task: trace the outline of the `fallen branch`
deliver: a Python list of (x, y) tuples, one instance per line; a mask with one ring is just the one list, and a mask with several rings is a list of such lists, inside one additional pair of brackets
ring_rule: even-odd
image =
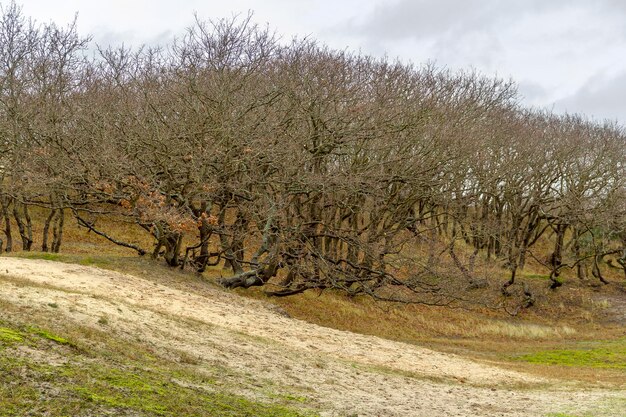
[(143, 249), (136, 245), (118, 240), (103, 232), (95, 228), (92, 222), (87, 221), (80, 216), (76, 210), (73, 210), (74, 215), (78, 222), (79, 226), (84, 227), (98, 235), (103, 237), (113, 243), (120, 246), (129, 248), (135, 250), (141, 256), (145, 255), (147, 252)]

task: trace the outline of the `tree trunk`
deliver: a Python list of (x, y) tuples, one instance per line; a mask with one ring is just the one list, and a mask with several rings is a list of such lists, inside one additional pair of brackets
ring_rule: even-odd
[(556, 234), (555, 239), (555, 244), (553, 252), (550, 258), (550, 264), (552, 268), (550, 275), (551, 284), (550, 287), (551, 289), (555, 289), (562, 286), (562, 281), (557, 278), (560, 276), (560, 270), (562, 263), (562, 259), (563, 245), (565, 233), (567, 229), (568, 225), (564, 224), (557, 224), (555, 230)]
[(46, 219), (44, 223), (43, 231), (42, 236), (42, 251), (44, 252), (48, 252), (49, 250), (48, 244), (49, 236), (49, 229), (53, 219), (56, 213), (56, 209), (51, 209), (50, 213)]
[(577, 276), (579, 280), (585, 280), (588, 278), (587, 265), (585, 261), (582, 258), (580, 243), (580, 237), (584, 234), (580, 232), (578, 228), (574, 228), (573, 235), (574, 233), (574, 241), (572, 247), (573, 252), (576, 260), (580, 262), (577, 263)]
[[(234, 238), (229, 242), (228, 236), (223, 232), (219, 234), (221, 249), (224, 254), (225, 261), (224, 264), (224, 269), (230, 268), (236, 276), (243, 273), (243, 267), (239, 261), (239, 257), (234, 251), (233, 244)], [(219, 228), (224, 232), (227, 228), (225, 222), (225, 214), (226, 210), (222, 209), (218, 218), (219, 224)], [(232, 232), (236, 234), (236, 231)]]
[(25, 251), (30, 251), (32, 247), (33, 240), (32, 235), (32, 222), (28, 210), (27, 205), (22, 204), (22, 213), (20, 213), (18, 202), (14, 202), (13, 210), (13, 214), (20, 236), (22, 240), (22, 249)]
[(212, 234), (211, 226), (210, 225), (205, 218), (201, 218), (201, 223), (199, 227), (200, 251), (199, 256), (193, 261), (198, 265), (197, 272), (201, 273), (205, 271), (208, 263), (210, 254), (209, 251), (209, 240)]
[(593, 276), (599, 280), (604, 284), (608, 284), (609, 282), (605, 279), (599, 266), (599, 264), (602, 260), (602, 256), (596, 254), (593, 259), (592, 274)]
[(183, 236), (182, 233), (174, 232), (168, 234), (164, 241), (165, 251), (164, 257), (166, 262), (169, 266), (174, 267), (179, 266), (180, 262), (180, 250)]
[(463, 276), (468, 282), (472, 282), (473, 278), (471, 272), (465, 267), (456, 254), (454, 250), (454, 244), (455, 242), (453, 237), (452, 243), (449, 245), (448, 250), (449, 254), (455, 265), (459, 270)]
[(278, 257), (279, 245), (276, 240), (265, 262), (255, 269), (237, 274), (235, 276), (221, 280), (220, 283), (227, 288), (235, 288), (239, 287), (248, 288), (252, 286), (260, 286), (264, 285), (273, 277), (277, 274), (279, 267), (279, 255)]
[(26, 230), (26, 235), (28, 239), (29, 243), (27, 250), (31, 250), (33, 242), (33, 233), (32, 220), (27, 205), (24, 205), (23, 210), (24, 218), (26, 222), (25, 226)]
[(509, 266), (509, 269), (511, 274), (509, 280), (503, 284), (501, 290), (503, 295), (508, 296), (511, 294), (508, 292), (508, 288), (514, 284), (515, 282), (517, 267), (517, 263), (513, 260)]
[(4, 233), (6, 237), (6, 243), (5, 250), (7, 253), (12, 251), (12, 238), (11, 223), (9, 211), (9, 207), (11, 203), (11, 199), (8, 197), (0, 197), (0, 203), (2, 211), (2, 216), (4, 220), (5, 226)]
[(63, 235), (64, 219), (65, 215), (64, 214), (64, 209), (57, 209), (57, 213), (53, 225), (53, 232), (52, 253), (58, 253), (60, 250)]
[(237, 215), (233, 229), (232, 248), (233, 253), (237, 261), (240, 265), (244, 262), (245, 247), (245, 238), (247, 234), (248, 228), (248, 220), (242, 211), (240, 210)]
[(622, 252), (622, 256), (619, 258), (617, 258), (617, 261), (621, 266), (623, 270), (626, 279), (626, 248), (624, 248)]

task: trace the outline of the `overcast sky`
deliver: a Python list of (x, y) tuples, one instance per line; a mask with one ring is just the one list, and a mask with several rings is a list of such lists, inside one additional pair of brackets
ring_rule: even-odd
[[(41, 22), (68, 23), (78, 11), (78, 24), (80, 33), (93, 35), (94, 41), (102, 45), (123, 43), (130, 45), (166, 43), (192, 23), (195, 11), (203, 21), (253, 11), (256, 22), (266, 23), (285, 39), (295, 36), (309, 36), (333, 47), (393, 58), (418, 64), (433, 61), (439, 66), (454, 69), (475, 69), (483, 73), (515, 80), (526, 104), (551, 108), (559, 112), (564, 111), (584, 113), (597, 119), (615, 119), (626, 125), (626, 0), (286, 0), (125, 0), (18, 0), (26, 14)], [(8, 4), (7, 0), (0, 0), (0, 4)]]

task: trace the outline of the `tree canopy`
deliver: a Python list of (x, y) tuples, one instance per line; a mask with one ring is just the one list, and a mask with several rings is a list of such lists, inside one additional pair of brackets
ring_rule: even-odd
[[(590, 275), (603, 282), (604, 258), (611, 257), (626, 272), (626, 144), (624, 128), (616, 123), (590, 120), (580, 115), (561, 115), (522, 106), (514, 83), (471, 72), (453, 72), (430, 65), (419, 66), (332, 49), (309, 39), (280, 42), (269, 29), (253, 24), (250, 16), (196, 23), (171, 44), (156, 48), (105, 47), (92, 56), (86, 53), (90, 40), (79, 35), (75, 26), (39, 25), (26, 18), (15, 3), (0, 10), (0, 206), (5, 238), (0, 245), (4, 251), (13, 251), (12, 222), (16, 223), (24, 250), (31, 250), (34, 241), (29, 206), (47, 209), (41, 250), (60, 251), (65, 216), (71, 215), (82, 226), (118, 244), (178, 266), (204, 271), (207, 266), (222, 264), (232, 272), (222, 283), (226, 287), (268, 286), (268, 293), (285, 296), (311, 289), (331, 288), (388, 300), (414, 300), (436, 304), (449, 303), (458, 293), (440, 290), (443, 281), (464, 287), (480, 286), (483, 269), (494, 264), (509, 271), (503, 293), (516, 283), (516, 273), (531, 259), (546, 267), (552, 289), (563, 284), (559, 277), (564, 269), (573, 269), (582, 280)], [(113, 213), (142, 228), (155, 241), (152, 249), (125, 242), (98, 227), (95, 218)]]

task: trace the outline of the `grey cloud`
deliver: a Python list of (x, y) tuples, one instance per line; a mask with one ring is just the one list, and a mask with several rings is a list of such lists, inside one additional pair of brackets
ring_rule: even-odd
[[(592, 2), (585, 0), (438, 0), (401, 0), (393, 2), (381, 2), (367, 15), (336, 28), (336, 32), (346, 35), (359, 37), (371, 44), (381, 44), (408, 40), (423, 41), (430, 39), (442, 40), (449, 37), (452, 41), (462, 41), (466, 36), (476, 35), (497, 37), (509, 29), (519, 24), (526, 18), (532, 18), (534, 23), (542, 26), (549, 25), (559, 27), (560, 19), (567, 19), (568, 26), (558, 33), (551, 29), (551, 38), (545, 41), (573, 41), (577, 39), (583, 40), (593, 35), (597, 28), (588, 26), (588, 21), (594, 18), (609, 21), (619, 21), (619, 27), (623, 27), (620, 18), (626, 14), (626, 3), (622, 0), (600, 0)], [(615, 36), (626, 39), (626, 30), (622, 28)], [(532, 37), (534, 28), (530, 27), (524, 36)], [(540, 32), (549, 30), (545, 27), (536, 27)], [(572, 12), (579, 12), (579, 16), (572, 18)]]
[(547, 97), (549, 93), (547, 89), (538, 83), (529, 80), (518, 82), (518, 90), (521, 95), (528, 103), (533, 104), (545, 102), (545, 98)]
[(92, 50), (97, 50), (96, 45), (105, 49), (110, 46), (115, 48), (122, 45), (129, 47), (137, 48), (142, 46), (151, 47), (163, 46), (169, 44), (174, 37), (174, 34), (168, 30), (160, 32), (148, 37), (142, 36), (135, 31), (130, 30), (122, 31), (102, 31), (96, 30), (93, 34), (93, 38), (94, 42), (90, 45)]
[(618, 74), (611, 76), (601, 75), (597, 75), (591, 79), (581, 88), (575, 93), (570, 96), (556, 102), (554, 106), (556, 110), (561, 110), (573, 113), (583, 113), (600, 120), (604, 119), (617, 120), (622, 123), (626, 122), (626, 102), (623, 97), (626, 97), (626, 70)]
[[(371, 12), (335, 30), (340, 34), (351, 38), (370, 51), (385, 51), (419, 61), (434, 60), (437, 64), (452, 68), (475, 68), (487, 74), (496, 73), (505, 78), (514, 75), (521, 83), (519, 89), (527, 105), (553, 106), (556, 111), (566, 110), (626, 121), (626, 108), (622, 97), (626, 97), (626, 75), (613, 77), (601, 77), (584, 85), (584, 80), (601, 69), (614, 65), (614, 71), (626, 71), (622, 57), (626, 43), (626, 27), (622, 24), (626, 16), (626, 1), (620, 0), (505, 0), (398, 0), (393, 2), (381, 0)], [(560, 100), (566, 93), (571, 96)]]
[[(367, 20), (355, 29), (368, 35), (391, 40), (400, 38), (428, 36), (435, 34), (439, 34), (478, 24), (484, 14), (481, 8), (476, 8), (476, 1), (468, 1), (444, 0), (436, 2), (429, 2), (425, 0), (412, 1), (404, 0), (392, 5), (378, 6)], [(493, 1), (489, 1), (485, 4), (493, 4)]]
[(621, 13), (626, 14), (626, 3), (622, 0), (600, 0), (596, 2), (597, 6), (606, 10), (612, 13)]
[[(416, 43), (421, 50), (429, 50), (430, 59), (455, 67), (475, 66), (495, 71), (507, 45), (506, 33), (526, 17), (544, 13), (565, 10), (583, 4), (582, 0), (567, 1), (563, 0), (511, 0), (507, 1), (495, 0), (400, 0), (392, 3), (388, 2), (380, 3), (370, 14), (359, 20), (353, 20), (345, 26), (336, 28), (336, 33), (359, 39), (366, 49), (376, 51), (385, 50), (394, 52), (399, 44), (410, 42)], [(558, 33), (559, 38), (572, 38), (570, 33)], [(534, 36), (532, 27), (521, 36)]]
[(507, 24), (519, 19), (527, 13), (536, 13), (564, 7), (572, 7), (582, 1), (576, 0), (572, 1), (558, 0), (553, 1), (525, 0), (500, 1), (496, 0), (402, 0), (391, 4), (386, 3), (375, 8), (372, 14), (363, 21), (348, 29), (370, 37), (382, 38), (392, 40), (410, 37), (415, 38), (438, 35), (448, 32), (456, 32), (460, 33), (488, 29), (494, 26)]
[(132, 43), (136, 35), (134, 31), (115, 31), (105, 30), (101, 31), (97, 30), (92, 34), (94, 39), (95, 43), (102, 47), (112, 46), (114, 47), (126, 43), (124, 44)]

